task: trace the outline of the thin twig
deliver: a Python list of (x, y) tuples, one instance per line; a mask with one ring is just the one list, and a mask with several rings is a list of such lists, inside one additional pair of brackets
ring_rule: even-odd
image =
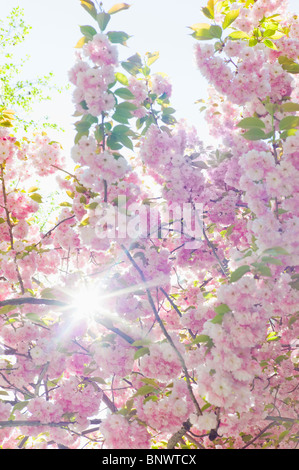
[(259, 433), (244, 446), (241, 448), (244, 449), (248, 447), (252, 444), (260, 437), (271, 427), (276, 424), (275, 422), (271, 422)]

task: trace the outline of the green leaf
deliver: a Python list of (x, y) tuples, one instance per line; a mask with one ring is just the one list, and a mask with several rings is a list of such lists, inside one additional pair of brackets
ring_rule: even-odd
[[(108, 147), (112, 150), (119, 150), (123, 147), (122, 146), (119, 142), (118, 144), (118, 138), (114, 135), (110, 135), (107, 139), (107, 141), (106, 142)], [(120, 117), (119, 119), (121, 119)]]
[(140, 54), (136, 53), (132, 56), (131, 56), (127, 59), (128, 61), (129, 62), (137, 66), (137, 67), (141, 67), (142, 66), (142, 62)]
[(83, 131), (77, 132), (77, 133), (74, 139), (74, 143), (77, 144), (78, 144), (78, 143), (83, 136), (88, 136), (89, 133), (88, 130), (87, 131)]
[(281, 133), (281, 136), (280, 134), (281, 139), (285, 139), (290, 136), (295, 135), (296, 135), (297, 131), (296, 129), (288, 129), (290, 130), (286, 130)]
[(231, 33), (230, 34), (228, 37), (233, 40), (242, 39), (248, 39), (251, 37), (248, 34), (242, 31), (235, 31)]
[(211, 14), (211, 13), (207, 7), (203, 7), (202, 10), (202, 12), (207, 18), (212, 19), (214, 18), (214, 14)]
[(281, 64), (283, 69), (290, 73), (294, 73), (295, 74), (299, 73), (299, 64), (285, 56), (279, 56), (278, 61)]
[(87, 122), (86, 122), (81, 121), (76, 124), (75, 125), (77, 132), (81, 134), (87, 133), (88, 136), (88, 132), (91, 126), (91, 124)]
[(26, 314), (26, 318), (34, 322), (44, 324), (44, 323), (41, 319), (38, 314), (34, 312), (35, 313), (28, 313)]
[(81, 226), (85, 226), (89, 225), (90, 221), (89, 217), (88, 216), (84, 216), (84, 217), (81, 222), (80, 225)]
[(55, 299), (55, 294), (54, 296), (53, 289), (51, 288), (46, 288), (41, 291), (41, 297), (49, 299)]
[(75, 46), (75, 48), (82, 48), (84, 45), (85, 44), (89, 41), (88, 40), (84, 35), (83, 37), (79, 39)]
[(90, 377), (90, 381), (91, 380), (98, 383), (105, 385), (107, 385), (106, 381), (102, 378), (97, 376), (93, 377)]
[(147, 338), (142, 338), (144, 339), (137, 340), (132, 343), (131, 346), (135, 346), (137, 347), (141, 346), (142, 347), (146, 344), (150, 344), (151, 342), (152, 341)]
[(140, 68), (133, 63), (129, 61), (123, 61), (125, 62), (121, 62), (122, 67), (129, 73), (134, 76), (140, 73)]
[(277, 50), (277, 47), (274, 42), (269, 39), (265, 39), (264, 42), (264, 43), (267, 47), (272, 49)]
[(122, 135), (126, 135), (131, 131), (129, 127), (124, 125), (116, 125), (113, 129), (113, 134), (116, 136)]
[(272, 273), (269, 267), (262, 264), (258, 264), (258, 266), (256, 268), (259, 274), (263, 275), (261, 276), (272, 277)]
[(238, 9), (236, 10), (232, 10), (227, 13), (222, 24), (222, 28), (225, 29), (231, 25), (236, 19), (239, 15), (240, 10)]
[(104, 12), (103, 12), (96, 15), (96, 19), (101, 30), (103, 32), (106, 28), (110, 20), (111, 19), (110, 14), (108, 14)]
[(87, 26), (80, 26), (80, 30), (81, 32), (87, 39), (92, 40), (94, 35), (98, 33), (97, 32), (92, 26), (85, 25)]
[(97, 15), (97, 12), (95, 7), (92, 1), (90, 0), (81, 0), (81, 6), (95, 19)]
[(140, 387), (134, 395), (133, 395), (134, 397), (139, 396), (143, 396), (156, 391), (157, 389), (156, 387), (149, 385), (145, 385), (141, 387)]
[(128, 78), (123, 74), (119, 72), (118, 71), (115, 75), (116, 80), (120, 83), (126, 86), (130, 85), (129, 84)]
[(280, 338), (277, 333), (277, 332), (272, 331), (272, 332), (269, 333), (266, 339), (268, 341), (278, 341)]
[(117, 137), (118, 143), (119, 141), (122, 145), (131, 150), (133, 150), (134, 147), (132, 142), (129, 137), (124, 134), (119, 134)]
[(255, 38), (250, 38), (248, 43), (250, 47), (254, 47), (258, 42), (258, 39), (254, 37)]
[(251, 128), (246, 132), (242, 134), (243, 137), (248, 140), (254, 141), (266, 138), (267, 137), (265, 133), (262, 129), (258, 128)]
[(36, 186), (33, 186), (28, 189), (28, 193), (35, 192), (40, 188)]
[(222, 28), (218, 25), (212, 25), (210, 28), (210, 34), (215, 38), (216, 38), (220, 39), (222, 35)]
[(279, 259), (268, 256), (264, 256), (266, 257), (262, 257), (262, 262), (270, 264), (278, 265), (282, 265), (283, 264)]
[(97, 117), (95, 117), (89, 114), (82, 116), (82, 120), (75, 123), (75, 127), (77, 131), (80, 135), (80, 139), (82, 135), (88, 135), (88, 132), (92, 124), (97, 123), (98, 121)]
[(199, 23), (195, 24), (190, 27), (194, 32), (193, 34), (192, 32), (192, 37), (193, 37), (198, 40), (206, 40), (213, 39), (214, 37), (210, 30), (211, 26), (209, 24), (203, 23)]
[(12, 413), (17, 410), (19, 410), (19, 411), (26, 407), (29, 402), (30, 401), (21, 401), (17, 403), (13, 406)]
[(128, 34), (122, 31), (111, 31), (107, 33), (107, 35), (111, 43), (118, 43), (124, 45), (126, 45), (126, 41), (131, 37)]
[(0, 308), (0, 315), (9, 313), (11, 311), (17, 308), (17, 306), (15, 305), (6, 305)]
[(282, 104), (282, 108), (283, 112), (292, 112), (299, 111), (299, 104), (297, 103), (289, 102)]
[(97, 125), (95, 129), (94, 136), (98, 143), (101, 143), (103, 140), (104, 136), (102, 126), (98, 125)]
[(260, 29), (258, 28), (254, 28), (253, 31), (253, 33), (256, 38), (260, 38), (262, 37), (262, 33)]
[(276, 256), (279, 255), (289, 255), (289, 253), (284, 248), (277, 246), (275, 247), (274, 247), (267, 249), (263, 251), (263, 254)]
[(231, 283), (235, 282), (241, 278), (242, 276), (248, 272), (250, 272), (250, 266), (246, 265), (243, 265), (238, 268), (233, 272), (231, 273), (230, 280)]
[(115, 94), (121, 98), (127, 100), (127, 99), (130, 100), (135, 98), (132, 92), (127, 88), (119, 88), (113, 93)]
[(92, 210), (96, 209), (97, 205), (98, 207), (98, 202), (92, 202), (88, 204), (84, 207), (87, 209), (91, 209)]
[(175, 113), (176, 111), (174, 108), (170, 107), (164, 107), (163, 110), (163, 114), (169, 114), (167, 115)]
[(151, 67), (150, 66), (159, 58), (159, 51), (158, 51), (151, 53), (147, 52), (146, 54), (147, 58), (147, 66)]
[(211, 340), (210, 336), (202, 334), (201, 335), (197, 335), (193, 341), (192, 340), (192, 344), (195, 344), (209, 342)]
[(36, 193), (35, 193), (31, 195), (30, 194), (30, 198), (36, 202), (41, 203), (42, 203), (42, 196), (40, 194)]
[(261, 128), (265, 128), (265, 124), (261, 119), (254, 117), (248, 117), (243, 119), (236, 125), (239, 127), (244, 128), (242, 129)]
[(275, 363), (279, 364), (280, 363), (283, 361), (288, 359), (288, 356), (284, 355), (280, 355), (275, 358)]
[(225, 304), (223, 304), (223, 303), (218, 306), (214, 308), (214, 311), (218, 314), (223, 314), (227, 313), (232, 310), (227, 306), (229, 305)]
[(211, 321), (211, 323), (216, 324), (221, 324), (223, 320), (224, 313), (220, 314), (217, 314)]
[(115, 14), (123, 10), (130, 8), (130, 5), (126, 3), (119, 3), (117, 4), (116, 4), (109, 9), (108, 14), (113, 15), (111, 14)]
[(276, 111), (277, 111), (278, 107), (276, 104), (269, 102), (267, 103), (265, 103), (264, 106), (270, 115), (273, 116)]
[(214, 308), (214, 310), (216, 313), (217, 315), (210, 321), (214, 324), (221, 324), (223, 320), (223, 316), (227, 313), (231, 311), (231, 309), (225, 304), (220, 304), (220, 305)]
[(124, 102), (117, 105), (115, 112), (112, 117), (116, 121), (124, 124), (128, 124), (128, 119), (132, 118), (133, 116), (132, 117), (131, 111), (135, 110), (136, 106), (131, 103), (127, 102)]
[(155, 379), (145, 377), (141, 377), (140, 380), (146, 384), (151, 385), (152, 385), (154, 388), (159, 389), (159, 385), (156, 381)]
[(207, 6), (202, 8), (202, 13), (207, 17), (210, 19), (214, 19), (214, 18), (215, 0), (209, 0), (207, 4)]
[(266, 29), (263, 33), (263, 37), (270, 37), (274, 35), (276, 31), (275, 29)]
[(143, 356), (147, 354), (150, 354), (150, 352), (149, 348), (145, 347), (141, 348), (140, 348), (135, 352), (134, 356), (134, 360), (136, 360)]
[(287, 130), (293, 128), (295, 128), (299, 126), (299, 117), (297, 116), (287, 116), (280, 121), (279, 125), (279, 129), (282, 130)]
[(291, 282), (288, 284), (294, 289), (299, 290), (299, 280), (295, 280), (297, 281)]
[(129, 112), (133, 111), (137, 109), (136, 105), (135, 105), (132, 103), (126, 101), (117, 105), (116, 109), (119, 110), (119, 109), (124, 110)]

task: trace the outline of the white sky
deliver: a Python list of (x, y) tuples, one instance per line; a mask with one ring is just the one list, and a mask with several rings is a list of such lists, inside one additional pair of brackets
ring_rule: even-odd
[[(193, 46), (196, 41), (190, 35), (189, 25), (206, 20), (200, 9), (207, 4), (207, 0), (185, 0), (184, 2), (176, 0), (125, 0), (132, 7), (113, 16), (106, 30), (124, 31), (132, 36), (128, 42), (128, 47), (119, 46), (124, 59), (137, 52), (141, 53), (160, 51), (160, 58), (152, 67), (152, 72), (164, 72), (170, 77), (173, 87), (172, 105), (177, 111), (176, 118), (184, 118), (197, 126), (200, 137), (204, 142), (208, 142), (208, 131), (202, 115), (199, 111), (200, 105), (193, 104), (197, 99), (206, 98), (207, 83), (201, 76), (195, 65), (193, 55)], [(93, 19), (81, 6), (79, 0), (0, 0), (1, 14), (2, 19), (8, 15), (12, 8), (18, 6), (24, 9), (25, 21), (33, 27), (23, 46), (18, 46), (20, 53), (31, 57), (24, 71), (24, 78), (46, 75), (49, 71), (54, 73), (54, 81), (59, 87), (67, 84), (67, 73), (74, 63), (75, 44), (82, 35), (78, 25), (96, 25)], [(55, 95), (54, 99), (36, 107), (36, 116), (48, 115), (51, 122), (55, 122), (66, 130), (65, 135), (58, 137), (66, 150), (73, 144), (73, 124), (75, 120), (72, 116), (74, 109), (71, 99), (71, 90), (61, 95)], [(299, 14), (299, 0), (289, 0), (290, 10)], [(106, 11), (120, 0), (102, 0)]]

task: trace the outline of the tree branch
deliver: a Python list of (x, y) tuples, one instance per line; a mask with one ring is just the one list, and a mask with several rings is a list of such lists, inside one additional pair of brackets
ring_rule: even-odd
[[(202, 412), (198, 403), (194, 395), (190, 380), (189, 374), (183, 357), (175, 345), (171, 337), (167, 331), (161, 319), (157, 310), (150, 291), (146, 286), (145, 288), (148, 299), (153, 311), (155, 317), (165, 337), (174, 350), (182, 366), (186, 379), (187, 385), (189, 392), (191, 398), (195, 406), (196, 411), (200, 415), (202, 415)], [(142, 270), (140, 268), (124, 245), (121, 245), (121, 247), (135, 268), (138, 272), (144, 284), (146, 285), (147, 281)]]

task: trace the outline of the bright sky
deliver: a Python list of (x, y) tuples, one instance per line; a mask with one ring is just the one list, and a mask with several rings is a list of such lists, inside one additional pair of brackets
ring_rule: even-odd
[[(194, 63), (193, 48), (195, 41), (190, 35), (189, 25), (206, 20), (200, 9), (206, 5), (206, 0), (185, 0), (184, 2), (176, 0), (126, 0), (132, 7), (113, 16), (106, 30), (124, 31), (132, 36), (128, 42), (128, 47), (119, 46), (124, 59), (137, 52), (142, 55), (148, 52), (160, 51), (160, 58), (152, 67), (152, 72), (164, 72), (170, 77), (173, 87), (172, 105), (177, 111), (176, 117), (186, 119), (197, 126), (200, 138), (207, 143), (208, 131), (203, 119), (203, 115), (199, 112), (200, 105), (193, 104), (197, 99), (206, 98), (207, 82), (202, 78)], [(14, 6), (24, 8), (25, 20), (32, 28), (23, 45), (18, 46), (20, 53), (31, 57), (24, 71), (24, 78), (44, 75), (50, 72), (54, 73), (54, 82), (59, 86), (64, 86), (68, 83), (67, 73), (74, 63), (75, 45), (82, 35), (78, 25), (96, 25), (93, 19), (80, 5), (80, 0), (0, 0), (1, 18), (6, 17)], [(65, 149), (73, 145), (73, 124), (75, 120), (72, 116), (74, 109), (71, 99), (71, 90), (61, 95), (55, 95), (54, 99), (36, 107), (37, 116), (48, 115), (51, 122), (55, 122), (66, 130), (65, 135), (59, 137)], [(289, 0), (290, 10), (298, 14), (299, 10), (298, 0)], [(102, 0), (106, 11), (119, 0)]]

